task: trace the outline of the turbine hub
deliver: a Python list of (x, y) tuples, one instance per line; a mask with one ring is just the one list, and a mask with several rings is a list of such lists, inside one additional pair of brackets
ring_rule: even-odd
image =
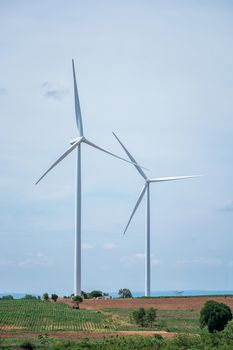
[(70, 145), (73, 145), (76, 141), (81, 140), (79, 141), (84, 141), (85, 138), (82, 136), (81, 138), (77, 138), (73, 139), (70, 140)]

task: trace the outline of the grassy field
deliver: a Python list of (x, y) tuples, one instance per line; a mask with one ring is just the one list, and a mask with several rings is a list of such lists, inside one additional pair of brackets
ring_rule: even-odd
[[(138, 330), (144, 329), (135, 325), (131, 317), (133, 309), (106, 309), (97, 311), (72, 309), (72, 308), (62, 303), (49, 302), (37, 300), (0, 300), (0, 332), (35, 332), (40, 333), (56, 331), (115, 331)], [(193, 333), (193, 334), (201, 332), (198, 324), (199, 314), (197, 311), (187, 310), (157, 310), (157, 321), (152, 330), (164, 330), (172, 332)]]
[(21, 332), (38, 332), (70, 330), (71, 331), (80, 331), (78, 330), (89, 331), (96, 330), (104, 328), (107, 320), (105, 315), (97, 311), (90, 311), (73, 309), (68, 306), (61, 303), (49, 302), (37, 300), (0, 300), (0, 332), (12, 331)]
[[(199, 312), (191, 310), (157, 310), (157, 321), (155, 325), (151, 330), (163, 330), (172, 332), (183, 333), (190, 333), (197, 334), (201, 332), (199, 325)], [(112, 319), (112, 324), (114, 324), (115, 330), (142, 330), (143, 328), (136, 326), (133, 322), (131, 318), (132, 312), (135, 310), (131, 309), (118, 309), (107, 309), (103, 310), (105, 315)]]

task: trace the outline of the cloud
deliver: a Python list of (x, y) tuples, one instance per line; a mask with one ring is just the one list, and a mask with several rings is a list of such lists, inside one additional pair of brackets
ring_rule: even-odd
[(87, 250), (91, 250), (95, 248), (90, 244), (88, 243), (83, 242), (85, 243), (82, 243), (81, 247), (83, 248), (81, 249)]
[(0, 95), (7, 95), (8, 94), (8, 90), (5, 88), (0, 88)]
[(44, 96), (47, 98), (52, 98), (56, 100), (62, 100), (69, 92), (69, 90), (61, 86), (54, 86), (50, 83), (49, 82), (45, 82), (41, 85), (44, 91)]
[(106, 243), (103, 245), (103, 249), (108, 250), (113, 250), (117, 248), (117, 246), (113, 243)]
[[(132, 265), (140, 263), (144, 263), (145, 259), (145, 254), (143, 253), (135, 253), (130, 256), (122, 257), (120, 261), (121, 263), (129, 265)], [(151, 265), (153, 266), (157, 266), (161, 264), (161, 261), (155, 258), (155, 257), (152, 253), (150, 257), (151, 259)]]
[(22, 260), (8, 259), (1, 259), (0, 262), (0, 267), (4, 267), (25, 268), (32, 268), (38, 266), (42, 266), (40, 267), (51, 265), (52, 262), (41, 253), (39, 253), (34, 256), (32, 255), (34, 254), (28, 254), (28, 257)]
[(227, 203), (217, 209), (218, 212), (229, 212), (227, 213), (233, 212), (233, 201), (231, 201)]
[(221, 265), (222, 263), (222, 261), (220, 259), (214, 258), (198, 257), (200, 258), (191, 259), (187, 259), (181, 260), (177, 262), (180, 265), (189, 265), (196, 264), (203, 265), (214, 266)]

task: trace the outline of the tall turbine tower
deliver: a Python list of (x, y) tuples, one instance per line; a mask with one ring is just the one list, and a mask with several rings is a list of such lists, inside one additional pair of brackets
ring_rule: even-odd
[(37, 184), (43, 179), (45, 175), (49, 172), (69, 154), (75, 149), (77, 150), (77, 168), (76, 191), (76, 202), (75, 225), (75, 246), (74, 279), (74, 295), (81, 295), (81, 144), (84, 143), (108, 154), (124, 161), (131, 163), (131, 162), (107, 150), (100, 147), (86, 139), (84, 136), (82, 120), (81, 111), (79, 100), (77, 85), (75, 71), (74, 62), (72, 59), (72, 63), (74, 86), (74, 92), (75, 108), (76, 120), (77, 128), (79, 136), (70, 142), (71, 146), (59, 157), (39, 179), (36, 183)]
[(145, 296), (150, 296), (151, 291), (150, 274), (150, 185), (151, 183), (169, 181), (185, 179), (198, 177), (203, 175), (182, 176), (176, 177), (171, 177), (159, 178), (149, 179), (139, 166), (134, 158), (129, 152), (114, 132), (113, 134), (116, 138), (128, 156), (131, 161), (133, 162), (135, 167), (141, 176), (144, 178), (145, 182), (135, 206), (124, 231), (124, 235), (125, 234), (132, 219), (139, 205), (142, 200), (145, 193), (146, 193), (146, 213), (145, 220), (146, 218), (145, 231)]

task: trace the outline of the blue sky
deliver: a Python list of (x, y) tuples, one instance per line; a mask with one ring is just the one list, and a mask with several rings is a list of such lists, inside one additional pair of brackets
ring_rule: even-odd
[[(75, 58), (84, 129), (89, 139), (120, 154), (124, 154), (110, 132), (115, 131), (138, 161), (150, 169), (149, 177), (176, 176), (197, 173), (209, 173), (205, 178), (175, 183), (153, 184), (151, 191), (152, 228), (151, 237), (152, 269), (152, 290), (217, 289), (233, 289), (233, 192), (233, 117), (233, 50), (232, 46), (233, 28), (233, 7), (231, 1), (80, 1), (52, 1), (40, 2), (10, 1), (0, 3), (0, 68), (1, 149), (0, 158), (1, 169), (0, 176), (0, 261), (1, 291), (71, 293), (73, 288), (74, 203), (75, 155), (71, 155), (36, 188), (33, 184), (43, 172), (68, 146), (70, 138), (76, 137), (71, 64), (71, 59)], [(139, 291), (144, 289), (144, 202), (135, 216), (126, 236), (122, 234), (143, 182), (133, 167), (94, 150), (83, 146), (83, 290), (99, 289), (113, 292), (123, 287)]]

